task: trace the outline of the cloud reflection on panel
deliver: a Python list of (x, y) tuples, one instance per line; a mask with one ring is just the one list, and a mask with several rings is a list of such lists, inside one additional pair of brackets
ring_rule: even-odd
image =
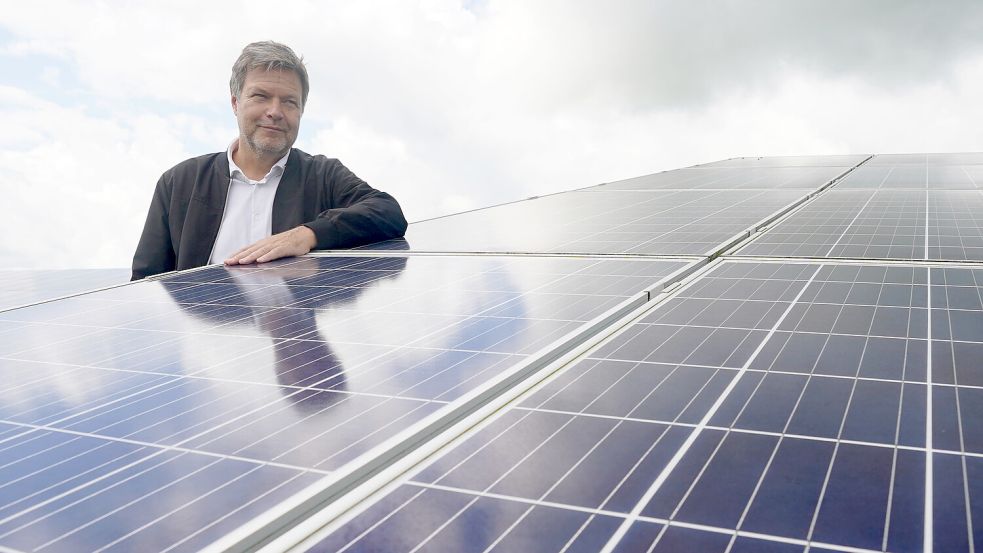
[[(324, 257), (297, 259), (250, 268), (214, 267), (88, 295), (52, 308), (37, 306), (7, 317), (34, 345), (0, 342), (0, 357), (8, 357), (33, 370), (15, 369), (33, 379), (3, 394), (37, 399), (29, 409), (3, 410), (3, 416), (23, 422), (52, 424), (70, 430), (322, 470), (334, 470), (624, 299), (624, 293), (652, 276), (611, 277), (623, 268), (585, 259), (419, 256), (409, 259), (398, 257)], [(606, 282), (607, 293), (586, 294)]]
[[(492, 259), (466, 263), (436, 258), (413, 259), (389, 258), (306, 258), (266, 268), (228, 271), (221, 300), (203, 305), (196, 291), (214, 291), (215, 284), (164, 282), (171, 296), (197, 320), (228, 337), (258, 339), (272, 345), (255, 353), (230, 360), (211, 357), (207, 367), (194, 374), (217, 377), (228, 389), (222, 410), (250, 410), (249, 423), (210, 430), (185, 442), (187, 447), (330, 470), (347, 462), (513, 363), (525, 333), (524, 310), (508, 274)], [(189, 348), (207, 347), (212, 337), (194, 335), (195, 344), (184, 344), (185, 359)], [(256, 388), (258, 411), (243, 388)], [(496, 308), (495, 316), (475, 316)]]

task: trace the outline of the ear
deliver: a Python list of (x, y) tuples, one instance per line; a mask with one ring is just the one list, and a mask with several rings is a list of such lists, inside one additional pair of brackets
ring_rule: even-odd
[(234, 114), (237, 115), (237, 105), (238, 101), (235, 95), (233, 95), (235, 94), (231, 95), (231, 103), (232, 109)]

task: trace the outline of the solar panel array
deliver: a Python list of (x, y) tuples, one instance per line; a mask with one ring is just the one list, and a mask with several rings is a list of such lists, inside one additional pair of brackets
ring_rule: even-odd
[(896, 156), (811, 156), (728, 160), (417, 223), (403, 240), (244, 268), (208, 267), (0, 313), (0, 551), (439, 551), (634, 552), (973, 551), (983, 531), (983, 430), (983, 267), (976, 256), (980, 192), (969, 187), (978, 153)]
[(130, 277), (130, 271), (122, 269), (79, 269), (45, 270), (7, 269), (0, 271), (0, 309), (9, 309), (25, 305), (52, 300), (97, 289), (126, 283)]

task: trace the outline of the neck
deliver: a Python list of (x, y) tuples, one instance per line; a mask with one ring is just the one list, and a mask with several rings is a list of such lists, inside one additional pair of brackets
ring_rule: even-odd
[(275, 154), (268, 154), (256, 152), (240, 137), (238, 144), (232, 154), (232, 159), (248, 179), (257, 180), (261, 179), (268, 174), (273, 165), (283, 156), (283, 153)]

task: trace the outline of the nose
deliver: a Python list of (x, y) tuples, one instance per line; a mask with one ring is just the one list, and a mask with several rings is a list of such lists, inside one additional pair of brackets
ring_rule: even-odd
[(278, 99), (274, 98), (268, 103), (266, 112), (266, 116), (273, 120), (278, 120), (283, 118), (283, 114), (282, 105)]

